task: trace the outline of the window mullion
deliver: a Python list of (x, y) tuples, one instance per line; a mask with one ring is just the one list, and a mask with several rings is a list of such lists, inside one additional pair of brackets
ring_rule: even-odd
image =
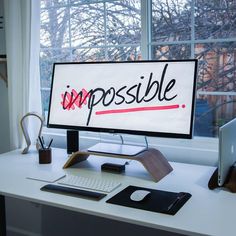
[(105, 58), (106, 60), (110, 59), (108, 57), (108, 52), (107, 43), (108, 45), (107, 36), (107, 14), (106, 3), (104, 0), (103, 4), (104, 12), (104, 26), (105, 40)]
[(70, 53), (70, 57), (71, 61), (73, 61), (72, 54), (72, 50), (71, 35), (72, 37), (71, 32), (71, 3), (69, 0), (69, 6), (68, 4), (69, 12), (68, 26), (69, 34), (69, 43)]
[(151, 59), (151, 50), (150, 46), (151, 34), (151, 0), (141, 0), (141, 51), (143, 59)]
[(191, 3), (191, 58), (194, 58), (195, 56), (195, 43), (194, 45), (195, 39), (195, 17), (194, 19), (195, 11), (194, 0), (192, 0)]

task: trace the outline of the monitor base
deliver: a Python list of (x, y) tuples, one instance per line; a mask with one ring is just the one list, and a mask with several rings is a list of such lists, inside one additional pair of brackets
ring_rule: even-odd
[(72, 154), (68, 160), (64, 165), (63, 168), (67, 168), (75, 164), (83, 161), (87, 159), (90, 155), (95, 156), (104, 156), (134, 160), (138, 161), (144, 166), (147, 171), (152, 177), (155, 182), (157, 182), (170, 173), (173, 169), (167, 160), (164, 156), (159, 150), (152, 148), (145, 148), (145, 150), (133, 156), (127, 155), (122, 155), (105, 153), (97, 152), (92, 152), (87, 150), (83, 151), (79, 151)]
[(100, 153), (107, 154), (119, 155), (126, 156), (134, 156), (142, 152), (147, 149), (147, 147), (130, 145), (123, 144), (105, 143), (97, 143), (97, 144), (89, 148), (88, 147), (88, 152)]

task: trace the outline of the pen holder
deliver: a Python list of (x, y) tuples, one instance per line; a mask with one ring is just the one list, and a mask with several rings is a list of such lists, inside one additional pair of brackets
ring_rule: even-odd
[(38, 150), (39, 154), (39, 164), (47, 164), (51, 163), (51, 155), (52, 157), (51, 151), (52, 153), (51, 148), (49, 148), (45, 149), (41, 148)]

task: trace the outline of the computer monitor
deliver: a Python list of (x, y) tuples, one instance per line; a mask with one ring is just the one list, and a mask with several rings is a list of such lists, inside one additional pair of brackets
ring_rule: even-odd
[(149, 136), (177, 138), (192, 138), (195, 97), (196, 76), (197, 66), (197, 60), (193, 59), (191, 60), (142, 61), (110, 62), (92, 62), (70, 63), (54, 63), (53, 70), (49, 110), (48, 121), (48, 127), (57, 128), (82, 130), (99, 132), (122, 133)]

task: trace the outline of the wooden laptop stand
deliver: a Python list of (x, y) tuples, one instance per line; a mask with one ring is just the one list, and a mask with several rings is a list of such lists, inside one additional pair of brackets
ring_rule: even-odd
[[(222, 187), (227, 189), (233, 193), (236, 193), (236, 167), (234, 166), (232, 166), (229, 171), (226, 179), (225, 182)], [(210, 190), (220, 187), (218, 184), (218, 168), (217, 168), (212, 175), (208, 183), (208, 186)]]
[(64, 165), (63, 168), (67, 168), (79, 162), (81, 162), (87, 159), (90, 155), (101, 156), (107, 156), (117, 158), (122, 158), (126, 159), (135, 160), (141, 162), (142, 164), (153, 178), (155, 182), (157, 182), (172, 171), (173, 169), (167, 160), (160, 151), (157, 150), (153, 148), (149, 148), (134, 156), (118, 155), (110, 154), (95, 152), (90, 152), (86, 150), (84, 151), (78, 151), (72, 154), (68, 160)]

